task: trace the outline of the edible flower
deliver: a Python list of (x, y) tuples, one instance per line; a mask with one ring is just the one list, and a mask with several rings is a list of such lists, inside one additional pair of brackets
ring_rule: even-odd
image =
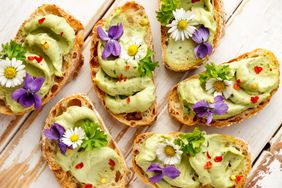
[(81, 145), (82, 144), (82, 140), (85, 138), (85, 134), (84, 130), (80, 127), (76, 127), (73, 129), (74, 128), (67, 129), (63, 136), (62, 141), (65, 144), (69, 147), (72, 147), (74, 149)]
[(129, 42), (129, 44), (124, 48), (127, 50), (123, 50), (121, 53), (121, 58), (128, 62), (137, 61), (145, 57), (146, 56), (147, 48), (145, 44), (144, 43), (143, 44), (141, 39), (133, 38), (130, 40), (133, 42)]
[(206, 89), (208, 93), (213, 94), (215, 96), (221, 95), (224, 96), (225, 99), (227, 99), (231, 96), (232, 92), (232, 82), (228, 80), (223, 80), (220, 78), (212, 78), (208, 80), (207, 81), (205, 85), (205, 89)]
[(166, 26), (170, 28), (168, 31), (169, 34), (170, 32), (170, 37), (176, 41), (182, 40), (183, 41), (190, 38), (196, 29), (195, 25), (199, 25), (198, 24), (197, 22), (193, 20), (194, 16), (193, 12), (191, 11), (185, 11), (182, 7), (181, 9), (177, 9), (173, 11), (174, 19), (171, 23)]
[(26, 75), (24, 82), (23, 88), (20, 88), (16, 90), (12, 93), (12, 99), (16, 101), (20, 104), (25, 107), (29, 107), (33, 105), (35, 109), (39, 109), (41, 107), (42, 101), (41, 97), (36, 93), (39, 91), (43, 84), (45, 79), (42, 77), (34, 78), (36, 77), (30, 76), (27, 72)]
[(152, 183), (156, 183), (162, 180), (164, 176), (166, 176), (172, 179), (173, 179), (177, 178), (180, 174), (180, 172), (174, 165), (170, 165), (163, 168), (162, 169), (158, 163), (153, 163), (148, 167), (147, 172), (153, 172), (156, 174), (148, 179)]
[(212, 51), (212, 45), (208, 42), (209, 36), (210, 34), (209, 29), (202, 25), (196, 30), (195, 31), (192, 36), (192, 40), (198, 45), (194, 48), (194, 54), (196, 58), (201, 58), (201, 59), (206, 57), (207, 55), (211, 55)]
[(21, 60), (17, 60), (16, 58), (12, 58), (11, 60), (8, 58), (7, 58), (3, 60), (0, 60), (0, 80), (1, 86), (3, 86), (9, 88), (17, 86), (23, 83), (24, 77), (26, 73), (25, 68), (25, 66)]
[(101, 40), (106, 42), (106, 44), (102, 54), (102, 57), (104, 60), (111, 56), (117, 57), (120, 55), (121, 51), (121, 47), (118, 41), (119, 39), (123, 34), (123, 26), (122, 24), (118, 24), (110, 27), (108, 31), (108, 34), (103, 30), (101, 26), (98, 26), (97, 31), (98, 35)]
[(197, 117), (202, 117), (200, 118), (207, 117), (207, 121), (206, 124), (208, 125), (212, 122), (213, 116), (213, 114), (221, 115), (227, 112), (228, 108), (227, 104), (225, 103), (224, 102), (224, 97), (220, 95), (214, 98), (214, 103), (208, 103), (207, 101), (203, 100), (199, 101), (195, 104), (192, 107)]
[(64, 133), (65, 133), (65, 131), (64, 127), (63, 127), (59, 124), (57, 123), (55, 123), (51, 125), (50, 129), (45, 129), (44, 134), (49, 140), (59, 141), (58, 142), (58, 147), (59, 147), (62, 154), (65, 154), (67, 149), (67, 145), (62, 142), (61, 139), (62, 138)]
[(180, 150), (180, 146), (177, 145), (173, 143), (174, 142), (166, 139), (163, 140), (165, 141), (159, 144), (157, 149), (156, 152), (158, 159), (164, 163), (165, 164), (171, 165), (180, 163), (181, 159), (182, 151)]

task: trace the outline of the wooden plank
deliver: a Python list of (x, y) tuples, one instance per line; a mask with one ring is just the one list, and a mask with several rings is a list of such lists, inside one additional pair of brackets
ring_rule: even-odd
[[(32, 0), (22, 2), (22, 1), (11, 0), (1, 4), (0, 9), (1, 14), (0, 17), (1, 22), (0, 23), (0, 43), (4, 43), (12, 39), (15, 35), (18, 29), (24, 20), (39, 6), (44, 3), (55, 4), (63, 8), (82, 22), (86, 30), (85, 37), (87, 37), (92, 28), (94, 24), (104, 13), (112, 3), (115, 0), (104, 0), (98, 1), (86, 0), (82, 3), (78, 1), (74, 0), (60, 0), (62, 1), (55, 0), (49, 1), (45, 0), (35, 1), (30, 1)], [(23, 123), (30, 114), (27, 114), (23, 116), (10, 116), (0, 115), (0, 153)]]

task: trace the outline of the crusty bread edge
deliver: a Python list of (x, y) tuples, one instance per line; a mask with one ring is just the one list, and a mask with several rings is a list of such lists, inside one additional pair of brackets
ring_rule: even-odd
[[(206, 120), (202, 118), (198, 118), (195, 120), (193, 120), (193, 117), (187, 115), (183, 116), (184, 112), (182, 107), (180, 111), (176, 111), (173, 104), (177, 103), (180, 104), (177, 92), (177, 88), (179, 84), (178, 82), (177, 86), (176, 84), (171, 90), (168, 97), (168, 108), (169, 114), (181, 123), (189, 126), (196, 125), (201, 125), (205, 126), (206, 124)], [(270, 96), (268, 100), (264, 102), (257, 106), (258, 107), (248, 109), (241, 113), (237, 115), (227, 119), (217, 120), (213, 120), (215, 121), (211, 122), (210, 126), (219, 127), (219, 128), (232, 125), (236, 123), (236, 124), (255, 115), (260, 111), (268, 104), (272, 97), (276, 92), (278, 90), (279, 86), (274, 90), (272, 91)], [(225, 64), (235, 62), (242, 59), (250, 57), (254, 57), (260, 55), (262, 55), (266, 53), (270, 54), (273, 58), (274, 63), (278, 65), (279, 74), (280, 76), (280, 66), (278, 61), (274, 54), (270, 51), (263, 49), (255, 49), (254, 51), (248, 52), (237, 57), (223, 64)], [(191, 79), (198, 78), (198, 74), (183, 80), (185, 81)]]
[[(225, 18), (225, 13), (224, 9), (223, 2), (222, 0), (213, 0), (214, 3), (213, 3), (215, 15), (215, 18), (217, 27), (215, 35), (213, 42), (213, 52), (214, 52), (216, 47), (217, 47), (219, 40), (223, 35), (224, 34)], [(165, 43), (168, 30), (169, 29), (164, 26), (161, 26), (161, 37), (162, 55), (162, 59), (164, 64), (167, 69), (177, 72), (183, 72), (185, 71), (197, 69), (201, 64), (205, 63), (208, 59), (208, 57), (198, 60), (197, 64), (191, 67), (191, 66), (172, 67), (168, 65), (166, 61), (165, 60), (165, 55), (166, 47)], [(159, 0), (159, 4), (161, 4), (160, 1), (161, 0)]]
[[(64, 61), (63, 63), (64, 73), (64, 77), (61, 79), (57, 79), (52, 87), (42, 100), (42, 106), (55, 96), (56, 96), (60, 89), (68, 82), (75, 78), (78, 74), (84, 62), (84, 58), (82, 53), (82, 49), (84, 42), (84, 26), (76, 19), (65, 11), (59, 7), (53, 4), (43, 4), (36, 9), (22, 24), (19, 29), (16, 35), (15, 40), (17, 42), (23, 42), (23, 29), (25, 24), (32, 19), (37, 16), (42, 15), (53, 14), (65, 18), (66, 20), (76, 32), (75, 41), (76, 39), (75, 45), (72, 51), (68, 54), (63, 57), (67, 59), (71, 59), (71, 62)], [(8, 106), (0, 105), (0, 113), (8, 115), (22, 115), (33, 110), (33, 108), (26, 108), (24, 111), (16, 113), (12, 112)]]
[[(146, 139), (154, 134), (156, 134), (152, 132), (147, 132), (149, 133), (143, 133), (137, 136), (134, 141), (132, 155), (132, 162), (133, 170), (136, 172), (143, 182), (151, 186), (152, 187), (158, 188), (158, 186), (157, 185), (150, 182), (148, 177), (145, 173), (137, 164), (135, 160), (135, 158), (139, 153), (140, 147), (142, 144)], [(250, 151), (249, 153), (248, 149), (248, 145), (244, 140), (231, 136), (227, 135), (223, 135), (229, 140), (232, 140), (236, 147), (238, 147), (243, 153), (246, 167), (241, 181), (237, 184), (236, 184), (235, 188), (241, 188), (243, 187), (245, 182), (252, 167)], [(174, 136), (175, 136), (182, 133), (178, 132), (172, 132), (167, 134)], [(202, 186), (199, 188), (212, 188), (212, 186)]]
[[(107, 108), (105, 104), (104, 97), (105, 93), (101, 90), (99, 88), (95, 82), (94, 79), (96, 74), (100, 67), (98, 60), (97, 53), (97, 48), (99, 40), (97, 32), (97, 27), (99, 26), (103, 26), (108, 18), (107, 16), (96, 23), (93, 28), (92, 33), (92, 39), (90, 52), (91, 56), (90, 57), (90, 65), (92, 82), (95, 90), (102, 103), (104, 107), (115, 119), (124, 124), (132, 127), (141, 126), (145, 126), (150, 125), (156, 120), (157, 116), (157, 111), (156, 100), (153, 104), (147, 111), (150, 116), (144, 120), (143, 119), (143, 115), (141, 120), (127, 120), (126, 117), (127, 114), (114, 114)], [(140, 9), (144, 11), (145, 15), (146, 14), (145, 9), (140, 5), (135, 2), (128, 2), (121, 7), (117, 7), (123, 10), (130, 8)], [(147, 24), (149, 24), (147, 34), (148, 32), (147, 43), (148, 45), (152, 50), (153, 46), (152, 41), (152, 37), (150, 23)], [(114, 9), (113, 12), (115, 11)]]
[(52, 108), (45, 122), (45, 124), (42, 131), (41, 148), (43, 158), (47, 161), (49, 167), (53, 172), (57, 180), (63, 188), (64, 187), (72, 187), (76, 183), (71, 181), (73, 181), (74, 177), (69, 172), (65, 172), (54, 160), (50, 154), (50, 152), (48, 146), (51, 142), (44, 134), (44, 130), (50, 127), (52, 124), (56, 110), (62, 108), (62, 105), (70, 103), (71, 104), (67, 107), (72, 106), (78, 106), (77, 104), (77, 100), (78, 100), (85, 103), (90, 108), (94, 111), (96, 115), (99, 122), (100, 127), (106, 132), (107, 132), (109, 137), (110, 137), (111, 141), (110, 140), (113, 149), (115, 150), (120, 157), (121, 161), (121, 167), (125, 172), (117, 187), (126, 187), (127, 183), (128, 183), (127, 176), (129, 172), (124, 158), (116, 143), (111, 136), (101, 117), (97, 111), (96, 111), (95, 107), (88, 97), (84, 95), (80, 94), (75, 94), (70, 96), (69, 96), (62, 99)]

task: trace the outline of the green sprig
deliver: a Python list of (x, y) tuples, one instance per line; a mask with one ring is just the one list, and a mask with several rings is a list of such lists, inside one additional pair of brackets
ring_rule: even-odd
[(138, 70), (139, 68), (139, 72), (142, 77), (145, 76), (152, 76), (152, 73), (156, 67), (160, 66), (159, 65), (157, 61), (152, 61), (152, 57), (154, 53), (151, 49), (148, 48), (146, 56), (144, 58), (140, 60)]
[(230, 78), (230, 69), (228, 65), (217, 65), (213, 63), (212, 63), (205, 65), (206, 71), (204, 73), (200, 74), (200, 80), (201, 84), (205, 83), (208, 79), (213, 78), (219, 78), (223, 80), (229, 80)]
[(173, 17), (173, 12), (180, 4), (180, 0), (162, 0), (162, 2), (160, 10), (156, 12), (158, 21), (164, 26), (166, 26), (172, 20), (174, 16)]
[(2, 49), (0, 53), (0, 59), (10, 58), (8, 59), (17, 58), (15, 59), (20, 60), (24, 61), (26, 57), (25, 56), (26, 51), (23, 47), (22, 45), (17, 43), (12, 40), (11, 41), (5, 44), (2, 44)]

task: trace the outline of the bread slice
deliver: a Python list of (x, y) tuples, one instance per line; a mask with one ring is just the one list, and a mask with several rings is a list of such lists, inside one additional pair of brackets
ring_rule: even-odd
[[(73, 50), (63, 57), (63, 77), (54, 77), (54, 84), (50, 90), (45, 96), (42, 100), (42, 105), (46, 104), (50, 99), (54, 97), (63, 86), (69, 81), (75, 78), (78, 74), (83, 64), (84, 60), (82, 53), (82, 49), (84, 42), (84, 28), (82, 24), (72, 16), (60, 8), (55, 5), (48, 4), (44, 4), (36, 9), (26, 21), (22, 25), (19, 29), (14, 40), (18, 43), (24, 43), (24, 38), (23, 31), (25, 23), (29, 21), (38, 16), (42, 16), (50, 14), (56, 15), (65, 18), (69, 25), (74, 29), (75, 33), (75, 44)], [(10, 108), (6, 105), (4, 100), (0, 100), (0, 113), (8, 115), (21, 115), (29, 111), (33, 110), (33, 108), (28, 108), (24, 111), (17, 113), (12, 112)]]
[[(124, 174), (116, 175), (116, 183), (109, 187), (114, 187), (119, 188), (126, 187), (127, 181), (126, 177), (127, 177), (128, 170), (124, 159), (122, 155), (115, 142), (110, 135), (103, 121), (91, 102), (87, 97), (79, 94), (73, 95), (65, 98), (58, 102), (51, 110), (45, 122), (43, 129), (44, 130), (51, 127), (54, 118), (62, 114), (68, 107), (73, 106), (87, 106), (96, 113), (97, 118), (99, 122), (101, 129), (108, 133), (110, 139), (110, 143), (111, 148), (115, 150), (121, 159), (121, 165), (125, 172)], [(43, 157), (47, 162), (51, 170), (52, 170), (61, 186), (67, 188), (85, 187), (84, 185), (75, 178), (69, 171), (67, 172), (64, 171), (55, 160), (55, 156), (57, 149), (57, 143), (48, 139), (44, 134), (44, 132), (42, 132), (41, 148)]]
[[(249, 173), (251, 169), (251, 158), (250, 154), (248, 150), (248, 146), (246, 142), (238, 138), (226, 135), (223, 136), (232, 143), (235, 147), (241, 151), (244, 156), (245, 164), (245, 168), (242, 179), (241, 180), (234, 188), (241, 188), (243, 187)], [(132, 161), (133, 169), (139, 176), (143, 182), (152, 186), (153, 187), (157, 188), (159, 187), (155, 184), (151, 183), (149, 180), (149, 178), (143, 170), (137, 164), (135, 160), (136, 156), (140, 153), (140, 149), (145, 140), (154, 134), (156, 134), (151, 132), (152, 133), (144, 133), (137, 136), (134, 141), (133, 150), (133, 157)], [(169, 133), (169, 135), (176, 136), (182, 133), (180, 132), (171, 132), (173, 133)], [(200, 186), (199, 188), (212, 188), (212, 186), (208, 185), (204, 186)]]
[[(107, 18), (107, 17), (103, 19), (96, 23), (92, 31), (92, 42), (90, 52), (91, 53), (90, 60), (91, 75), (94, 88), (98, 96), (101, 100), (103, 105), (110, 114), (116, 119), (120, 122), (124, 124), (132, 127), (139, 126), (143, 126), (152, 124), (156, 119), (157, 113), (156, 106), (156, 102), (154, 102), (152, 106), (146, 111), (141, 113), (141, 112), (128, 113), (118, 114), (114, 114), (105, 106), (105, 102), (104, 99), (105, 93), (100, 89), (99, 89), (94, 80), (96, 74), (100, 68), (100, 67), (97, 54), (99, 39), (97, 32), (97, 27), (100, 26), (104, 26), (106, 22)], [(128, 2), (121, 7), (119, 7), (119, 8), (123, 14), (138, 11), (141, 15), (146, 15), (145, 10), (142, 6), (134, 2)], [(148, 28), (146, 42), (149, 48), (153, 49), (152, 39), (152, 35), (151, 30), (149, 25)]]
[[(224, 32), (225, 20), (225, 14), (223, 6), (223, 1), (221, 0), (212, 0), (213, 5), (214, 9), (216, 25), (217, 26), (216, 31), (213, 42), (212, 46), (213, 48), (213, 52), (218, 43), (219, 39), (223, 36)], [(180, 66), (176, 66), (172, 67), (168, 65), (165, 59), (166, 43), (168, 37), (169, 39), (168, 28), (164, 26), (161, 26), (161, 37), (162, 53), (162, 57), (165, 67), (170, 70), (177, 72), (182, 72), (195, 69), (199, 67), (200, 65), (208, 60), (208, 58), (200, 59), (196, 61), (198, 62), (194, 65), (192, 66), (186, 65), (188, 66), (184, 66), (182, 63)]]
[[(184, 114), (184, 112), (181, 104), (180, 103), (177, 91), (178, 84), (172, 88), (172, 89), (169, 94), (168, 101), (168, 109), (171, 116), (181, 123), (189, 126), (196, 125), (206, 125), (206, 120), (202, 118), (198, 118), (195, 120), (193, 116)], [(258, 112), (262, 110), (269, 102), (273, 95), (274, 95), (278, 88), (276, 88), (276, 89), (272, 91), (270, 96), (269, 99), (257, 106), (258, 107), (248, 109), (241, 113), (235, 116), (225, 119), (215, 120), (210, 123), (210, 126), (218, 127), (222, 127), (229, 126), (233, 124), (238, 123), (244, 120), (253, 116)], [(256, 49), (256, 50), (246, 53), (225, 63), (225, 64), (235, 62), (242, 59), (246, 58), (255, 57), (259, 55), (262, 55), (266, 53), (270, 55), (274, 63), (279, 67), (279, 63), (277, 59), (273, 53), (267, 50), (263, 49)], [(187, 80), (200, 77), (199, 76), (198, 74), (190, 77), (185, 80)], [(278, 69), (279, 71), (279, 75), (280, 73), (280, 69)]]

